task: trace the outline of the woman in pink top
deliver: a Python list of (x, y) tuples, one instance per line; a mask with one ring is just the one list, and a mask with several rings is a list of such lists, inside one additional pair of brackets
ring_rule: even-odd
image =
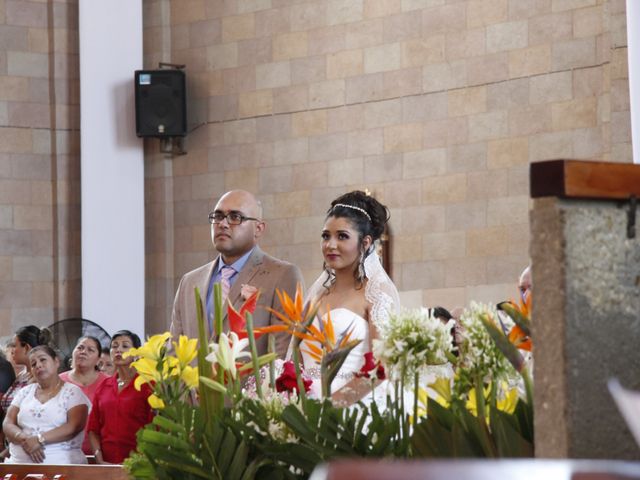
[[(77, 385), (93, 404), (95, 392), (104, 379), (108, 378), (105, 374), (98, 370), (97, 366), (100, 359), (101, 351), (101, 346), (99, 341), (95, 337), (89, 336), (85, 336), (80, 338), (72, 354), (72, 369), (59, 375), (62, 380)], [(89, 443), (88, 435), (85, 428), (85, 435), (82, 446), (82, 449), (86, 456), (94, 454)]]

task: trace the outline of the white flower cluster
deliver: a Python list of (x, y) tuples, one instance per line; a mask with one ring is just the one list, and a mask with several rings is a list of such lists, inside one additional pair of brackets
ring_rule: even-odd
[[(261, 403), (265, 411), (268, 421), (268, 432), (264, 432), (254, 423), (254, 427), (259, 433), (264, 434), (268, 433), (273, 439), (283, 442), (296, 442), (298, 439), (282, 421), (282, 413), (285, 407), (291, 404), (301, 409), (296, 392), (288, 393), (281, 393), (271, 389), (269, 382), (268, 366), (263, 366), (260, 371), (263, 398), (261, 400), (257, 395), (255, 383), (255, 377), (249, 376), (246, 381), (243, 390), (243, 397), (247, 399), (253, 400)], [(283, 371), (284, 360), (276, 359), (274, 363), (275, 367), (275, 376), (277, 377), (281, 375)]]
[(511, 382), (518, 374), (506, 357), (500, 350), (489, 334), (481, 319), (483, 317), (493, 322), (501, 330), (498, 312), (494, 305), (471, 302), (470, 307), (463, 312), (459, 320), (460, 327), (458, 374), (463, 383), (468, 385), (461, 385), (463, 391), (472, 387), (472, 379), (478, 376), (486, 383), (494, 380)]
[(412, 382), (415, 372), (421, 375), (428, 373), (428, 367), (447, 363), (447, 352), (451, 352), (453, 347), (451, 332), (453, 321), (445, 323), (433, 315), (429, 309), (423, 308), (416, 309), (404, 309), (398, 314), (390, 314), (388, 322), (381, 326), (380, 339), (373, 339), (373, 351), (375, 358), (381, 361), (392, 379), (404, 378)]

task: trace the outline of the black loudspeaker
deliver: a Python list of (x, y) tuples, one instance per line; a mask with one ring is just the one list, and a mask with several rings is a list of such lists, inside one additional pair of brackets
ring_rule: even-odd
[(136, 133), (138, 137), (185, 137), (187, 132), (186, 107), (186, 89), (185, 74), (183, 70), (171, 69), (163, 69), (161, 70), (143, 70), (135, 71), (135, 97), (136, 119)]

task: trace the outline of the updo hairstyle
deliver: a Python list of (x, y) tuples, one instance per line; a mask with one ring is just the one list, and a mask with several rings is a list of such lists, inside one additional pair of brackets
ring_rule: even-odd
[(18, 329), (15, 334), (16, 336), (23, 346), (29, 345), (32, 348), (43, 345), (49, 345), (52, 339), (51, 332), (46, 328), (40, 329), (38, 326), (30, 325)]
[(373, 243), (380, 238), (390, 217), (388, 209), (374, 198), (362, 191), (357, 190), (344, 194), (331, 202), (331, 207), (327, 212), (327, 218), (333, 217), (338, 218), (347, 218), (359, 233), (359, 241), (361, 242), (366, 235), (371, 235)]
[[(357, 288), (361, 288), (366, 277), (364, 261), (374, 249), (373, 245), (375, 241), (379, 240), (383, 233), (390, 216), (388, 208), (371, 196), (362, 191), (356, 190), (342, 195), (331, 202), (331, 207), (327, 212), (326, 218), (346, 218), (358, 233), (358, 242), (360, 246), (361, 254), (359, 265), (354, 271), (354, 276)], [(335, 280), (335, 273), (325, 265), (324, 267), (328, 276), (323, 286), (328, 289)], [(369, 249), (365, 251), (363, 241), (368, 234), (373, 241)]]

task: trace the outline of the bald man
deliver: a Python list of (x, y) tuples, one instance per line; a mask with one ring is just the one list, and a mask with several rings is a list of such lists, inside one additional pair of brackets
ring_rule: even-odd
[(519, 278), (518, 287), (522, 301), (525, 302), (527, 298), (531, 293), (532, 289), (532, 285), (531, 264), (524, 269)]
[[(246, 298), (257, 288), (261, 293), (253, 318), (255, 327), (260, 327), (282, 323), (264, 307), (279, 309), (280, 305), (275, 292), (276, 288), (288, 292), (293, 298), (297, 283), (303, 283), (301, 272), (297, 266), (265, 254), (258, 246), (258, 241), (265, 231), (266, 225), (262, 218), (262, 208), (260, 203), (251, 193), (241, 190), (226, 192), (219, 200), (209, 216), (212, 242), (219, 254), (215, 260), (184, 275), (179, 284), (173, 307), (171, 331), (175, 339), (182, 334), (194, 339), (198, 337), (196, 309), (194, 297), (194, 288), (198, 286), (203, 300), (203, 309), (208, 322), (209, 334), (211, 338), (213, 315), (213, 284), (227, 282), (228, 288), (228, 299), (238, 310)], [(285, 355), (290, 335), (281, 334), (276, 337), (276, 350), (281, 358)], [(267, 337), (264, 336), (257, 341), (258, 354), (267, 353)], [(229, 331), (225, 307), (223, 331)]]

